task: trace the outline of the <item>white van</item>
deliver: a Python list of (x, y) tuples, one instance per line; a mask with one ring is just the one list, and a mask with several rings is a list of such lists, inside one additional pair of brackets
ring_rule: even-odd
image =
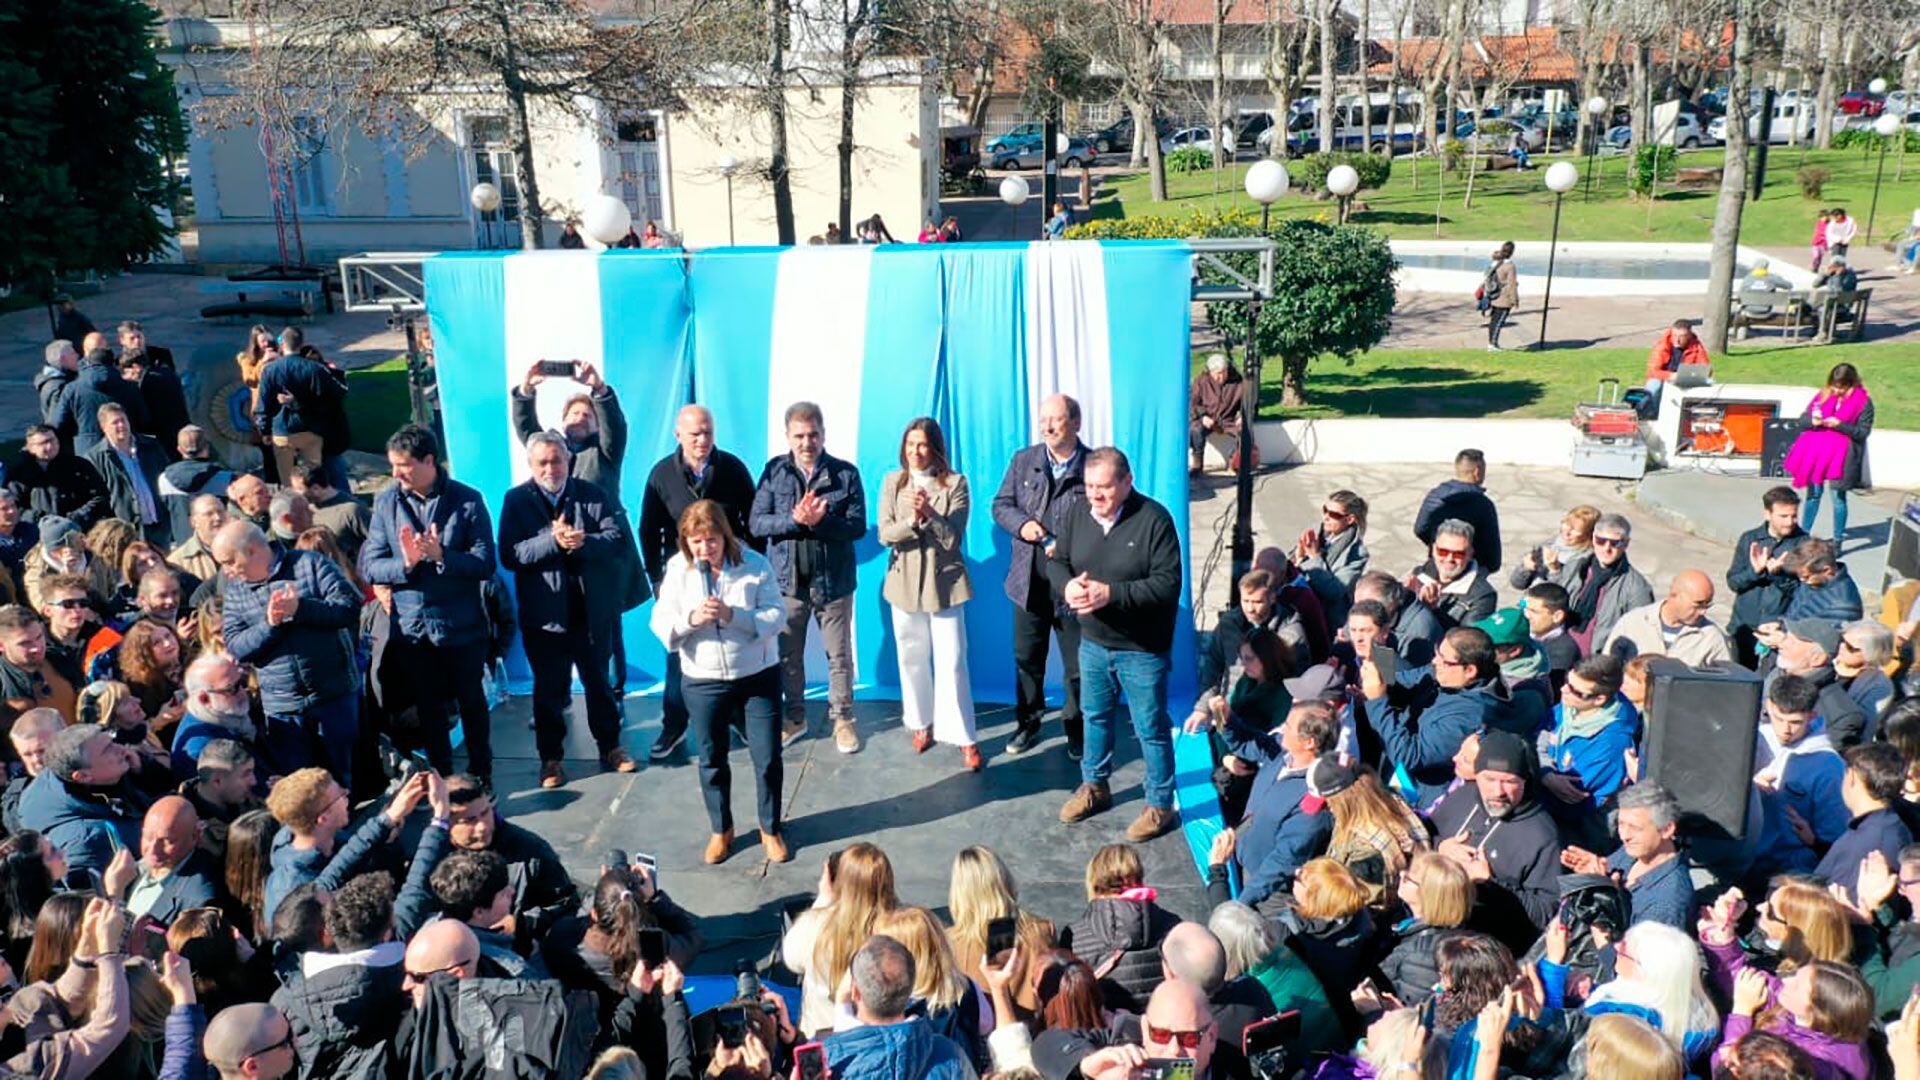
[[(1387, 129), (1391, 97), (1384, 92), (1368, 95), (1368, 105), (1363, 106), (1357, 94), (1340, 98), (1335, 108), (1334, 149), (1344, 151), (1366, 150), (1381, 155), (1413, 152), (1423, 145), (1421, 102), (1417, 96), (1402, 94), (1398, 107), (1392, 110), (1394, 122), (1391, 133)], [(1286, 134), (1290, 154), (1319, 151), (1318, 99), (1313, 99), (1308, 107), (1290, 116)], [(1260, 132), (1257, 145), (1263, 153), (1268, 152), (1276, 127)], [(1363, 108), (1370, 114), (1364, 116), (1370, 123), (1369, 128), (1363, 128)]]
[[(1797, 94), (1792, 96), (1777, 96), (1773, 105), (1768, 140), (1770, 144), (1786, 144), (1797, 140), (1802, 143), (1814, 141), (1816, 133), (1816, 112), (1812, 98), (1801, 99)], [(1724, 144), (1726, 135), (1726, 118), (1720, 115), (1711, 121), (1707, 129), (1708, 139), (1717, 144)], [(1749, 141), (1759, 141), (1761, 120), (1757, 102), (1748, 121)]]

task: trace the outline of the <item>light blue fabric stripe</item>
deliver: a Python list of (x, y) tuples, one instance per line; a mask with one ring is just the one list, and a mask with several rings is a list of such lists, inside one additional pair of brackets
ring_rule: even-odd
[[(692, 361), (688, 347), (691, 329), (691, 305), (685, 260), (678, 251), (615, 249), (599, 254), (604, 375), (621, 403), (629, 428), (621, 479), (622, 497), (631, 528), (637, 529), (644, 486), (653, 464), (677, 447), (673, 433), (678, 408), (692, 399)], [(648, 626), (650, 602), (624, 615), (623, 626), (630, 689), (665, 676), (665, 650)]]
[(868, 292), (864, 358), (859, 408), (858, 466), (867, 497), (868, 535), (856, 547), (860, 588), (855, 599), (856, 669), (861, 690), (882, 688), (877, 697), (897, 698), (898, 670), (891, 624), (891, 609), (882, 596), (889, 551), (878, 541), (881, 490), (886, 474), (899, 468), (899, 447), (907, 424), (917, 417), (930, 415), (940, 422), (944, 434), (952, 431), (952, 417), (938, 414), (944, 305), (942, 260), (937, 246), (886, 245), (874, 249)]
[(739, 456), (757, 480), (766, 462), (766, 434), (769, 411), (767, 365), (771, 349), (773, 304), (781, 247), (723, 249), (702, 252), (692, 261), (689, 281), (693, 312), (691, 349), (694, 398), (714, 412), (716, 446)]
[(450, 472), (485, 495), (496, 514), (499, 498), (511, 483), (513, 444), (502, 437), (502, 417), (508, 415), (505, 339), (506, 298), (503, 261), (498, 253), (460, 252), (436, 255), (424, 263), (424, 279), (440, 394)]

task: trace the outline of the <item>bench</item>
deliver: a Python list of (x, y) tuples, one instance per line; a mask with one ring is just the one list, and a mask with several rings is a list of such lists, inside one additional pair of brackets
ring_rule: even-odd
[(1836, 334), (1844, 335), (1843, 340), (1859, 341), (1863, 338), (1868, 308), (1873, 289), (1864, 289), (1851, 292), (1834, 293), (1826, 296), (1820, 305), (1820, 340), (1830, 342), (1836, 340)]
[(201, 308), (200, 314), (203, 319), (229, 319), (260, 317), (292, 319), (311, 318), (324, 289), (324, 282), (312, 279), (229, 280), (204, 282), (200, 287), (201, 293), (233, 295), (235, 300), (211, 304)]
[(1676, 173), (1675, 186), (1681, 190), (1716, 190), (1721, 186), (1723, 178), (1723, 169), (1719, 167), (1692, 167), (1678, 169)]
[(1761, 291), (1736, 289), (1732, 302), (1734, 335), (1738, 339), (1746, 340), (1752, 327), (1777, 327), (1783, 330), (1783, 336), (1797, 340), (1807, 331), (1819, 325), (1809, 307), (1810, 294), (1806, 291)]

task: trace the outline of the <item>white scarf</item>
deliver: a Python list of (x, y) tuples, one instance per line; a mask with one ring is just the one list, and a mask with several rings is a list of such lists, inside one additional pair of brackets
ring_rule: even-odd
[(1757, 757), (1763, 750), (1766, 755), (1765, 763), (1753, 774), (1755, 782), (1766, 787), (1777, 789), (1788, 762), (1791, 757), (1822, 752), (1834, 752), (1830, 740), (1824, 732), (1807, 735), (1791, 746), (1782, 745), (1769, 722), (1759, 726), (1760, 744), (1756, 749)]

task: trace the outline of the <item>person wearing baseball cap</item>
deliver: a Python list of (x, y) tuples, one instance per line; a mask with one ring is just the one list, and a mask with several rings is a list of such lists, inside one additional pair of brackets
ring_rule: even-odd
[(1546, 726), (1552, 696), (1550, 665), (1544, 651), (1533, 641), (1524, 613), (1518, 607), (1505, 607), (1473, 625), (1486, 633), (1493, 645), (1502, 676), (1513, 698), (1523, 738)]
[(1381, 740), (1389, 766), (1382, 766), (1382, 777), (1419, 809), (1431, 808), (1455, 779), (1453, 758), (1464, 739), (1483, 728), (1510, 731), (1524, 730), (1530, 722), (1517, 707), (1502, 677), (1491, 640), (1483, 630), (1468, 625), (1448, 630), (1438, 645), (1431, 668), (1403, 670), (1390, 686), (1370, 661), (1361, 665), (1361, 688), (1367, 716)]
[(1872, 720), (1847, 691), (1833, 666), (1845, 635), (1843, 625), (1835, 619), (1814, 617), (1787, 620), (1767, 665), (1761, 671), (1771, 679), (1779, 672), (1797, 675), (1815, 686), (1818, 692), (1816, 708), (1818, 730), (1826, 733), (1837, 751), (1864, 742), (1872, 733)]
[(1476, 920), (1520, 955), (1528, 948), (1557, 911), (1561, 845), (1558, 827), (1537, 799), (1536, 752), (1521, 736), (1494, 728), (1481, 733), (1474, 783), (1462, 785), (1435, 803), (1431, 818), (1438, 839), (1437, 851), (1461, 865), (1475, 882), (1481, 915)]

